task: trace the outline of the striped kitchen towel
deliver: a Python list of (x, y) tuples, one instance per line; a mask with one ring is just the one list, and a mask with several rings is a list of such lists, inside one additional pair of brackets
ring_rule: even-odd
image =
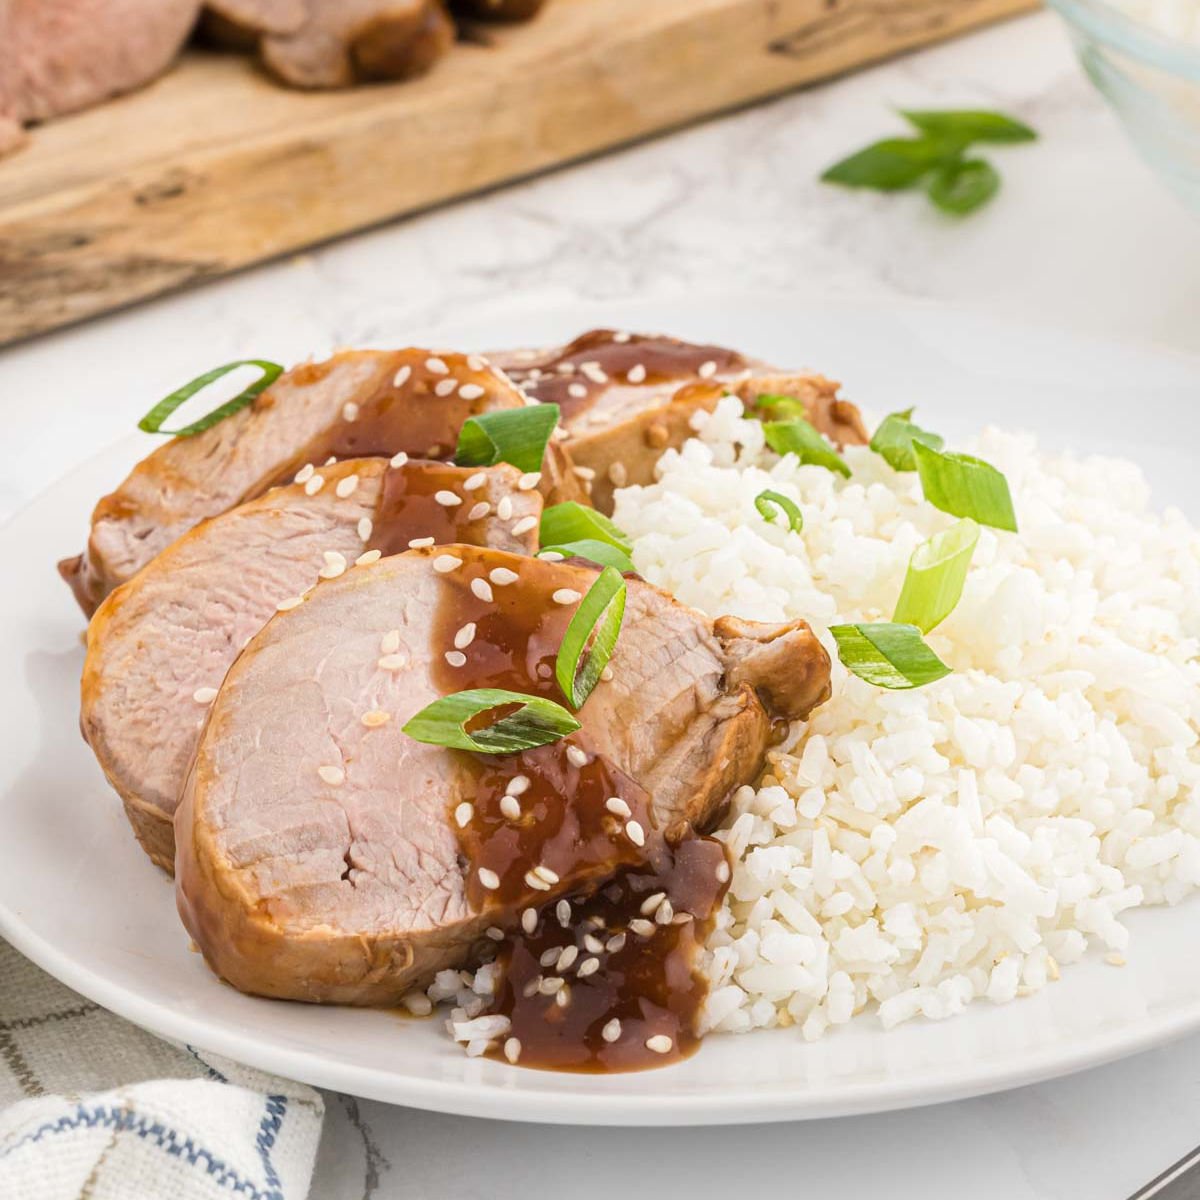
[(0, 1196), (8, 1200), (204, 1200), (304, 1200), (308, 1193), (324, 1114), (323, 1101), (314, 1090), (165, 1043), (68, 990), (0, 940)]

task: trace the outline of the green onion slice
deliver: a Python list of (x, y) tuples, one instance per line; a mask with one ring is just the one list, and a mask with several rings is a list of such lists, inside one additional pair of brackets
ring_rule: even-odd
[[(279, 364), (265, 360), (238, 360), (215, 368), (197, 377), (159, 401), (138, 423), (138, 428), (145, 432), (182, 437), (192, 436), (212, 427), (248, 405), (282, 374), (284, 368)], [(186, 401), (218, 379), (239, 368), (246, 366), (257, 367), (262, 373), (260, 378), (246, 388), (239, 394), (189, 425), (176, 429), (163, 429), (163, 424), (172, 413)]]
[(636, 571), (632, 561), (624, 550), (607, 542), (594, 539), (581, 539), (576, 541), (545, 547), (539, 552), (539, 558), (550, 552), (555, 552), (564, 558), (579, 557), (603, 566), (610, 566), (623, 573)]
[(954, 516), (971, 518), (980, 524), (1015, 532), (1018, 526), (1007, 481), (1003, 474), (985, 461), (963, 453), (943, 452), (914, 441), (913, 448), (925, 498), (937, 508)]
[[(441, 746), (490, 754), (514, 753), (557, 741), (580, 728), (580, 723), (563, 707), (550, 700), (501, 689), (472, 689), (445, 696), (424, 708), (403, 726), (403, 732), (418, 741)], [(494, 710), (510, 709), (515, 706), (515, 710), (505, 713), (486, 726), (468, 731), (467, 726), (473, 719)]]
[(944, 444), (943, 438), (912, 423), (913, 407), (903, 411), (890, 414), (881, 422), (869, 444), (869, 449), (882, 456), (897, 472), (910, 472), (918, 469), (912, 443), (918, 442), (935, 450), (941, 450)]
[(948, 529), (935, 535), (916, 549), (911, 557), (902, 590), (893, 617), (893, 622), (915, 626), (925, 633), (930, 632), (952, 612), (960, 599), (971, 560), (979, 535), (979, 525), (967, 517)]
[(763, 426), (767, 444), (779, 455), (794, 453), (802, 464), (819, 465), (849, 478), (851, 470), (833, 447), (812, 424), (801, 418), (794, 418), (786, 421), (766, 421)]
[(540, 543), (546, 546), (558, 546), (563, 544), (587, 540), (598, 540), (609, 544), (629, 553), (631, 549), (630, 539), (612, 521), (597, 511), (573, 501), (569, 501), (544, 509), (540, 524)]
[(890, 623), (848, 624), (829, 627), (836, 641), (840, 660), (854, 674), (872, 685), (890, 690), (913, 689), (945, 677), (951, 671), (924, 642), (919, 629), (912, 625)]
[(547, 403), (493, 411), (469, 417), (462, 426), (454, 459), (458, 466), (491, 466), (501, 462), (509, 463), (525, 473), (540, 472), (548, 440), (559, 421), (560, 411), (558, 404)]
[(755, 398), (753, 407), (761, 413), (763, 419), (784, 421), (795, 419), (807, 420), (807, 409), (803, 402), (794, 397), (774, 394), (760, 394)]
[(769, 522), (774, 522), (778, 511), (782, 512), (787, 519), (789, 528), (794, 532), (800, 532), (803, 528), (803, 515), (798, 505), (788, 497), (776, 491), (767, 489), (758, 494), (754, 502), (759, 513)]
[(572, 617), (562, 641), (556, 661), (556, 679), (562, 691), (574, 709), (579, 710), (596, 685), (615, 648), (623, 617), (627, 588), (621, 573), (613, 567), (607, 565), (597, 577)]

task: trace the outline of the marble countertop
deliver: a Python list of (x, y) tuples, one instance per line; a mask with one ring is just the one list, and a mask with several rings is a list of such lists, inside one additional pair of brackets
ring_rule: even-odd
[[(1135, 157), (1115, 121), (1077, 69), (1061, 26), (1043, 13), (611, 155), (332, 245), (319, 251), (0, 352), (0, 397), (8, 434), (0, 496), (2, 516), (131, 426), (146, 402), (191, 372), (199, 344), (213, 362), (255, 351), (286, 361), (334, 345), (433, 335), (440, 326), (504, 306), (509, 313), (597, 300), (765, 289), (824, 295), (923, 297), (1200, 352), (1200, 220), (1186, 212)], [(950, 1106), (858, 1119), (723, 1130), (608, 1130), (542, 1128), (441, 1117), (333, 1096), (313, 1200), (505, 1197), (555, 1190), (576, 1197), (723, 1197), (739, 1193), (885, 1195), (900, 1200), (1121, 1200), (1200, 1139), (1200, 1037), (1084, 1075)], [(961, 223), (941, 217), (919, 196), (850, 194), (814, 182), (826, 163), (895, 127), (889, 106), (994, 106), (1020, 114), (1043, 134), (1036, 145), (995, 150), (1005, 187), (990, 208)], [(102, 409), (90, 404), (81, 378), (128, 400)], [(30, 396), (53, 397), (50, 423)]]

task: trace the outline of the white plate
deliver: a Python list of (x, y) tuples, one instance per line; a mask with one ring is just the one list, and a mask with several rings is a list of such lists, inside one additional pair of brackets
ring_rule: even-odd
[[(0, 560), (8, 568), (0, 599), (0, 678), (9, 681), (0, 710), (5, 752), (0, 761), (0, 932), (31, 958), (79, 992), (155, 1032), (297, 1079), (378, 1100), (476, 1116), (548, 1122), (670, 1124), (763, 1121), (865, 1112), (951, 1099), (1039, 1080), (1122, 1056), (1200, 1027), (1200, 900), (1134, 914), (1130, 964), (1121, 971), (1094, 961), (1066, 970), (1063, 980), (1035, 997), (999, 1007), (983, 1004), (945, 1024), (914, 1023), (885, 1034), (870, 1016), (812, 1046), (793, 1030), (710, 1038), (692, 1060), (665, 1070), (613, 1077), (542, 1073), (464, 1057), (435, 1022), (404, 1021), (389, 1013), (308, 1007), (243, 997), (211, 976), (176, 920), (171, 883), (145, 860), (76, 728), (81, 619), (53, 569), (54, 559), (80, 549), (90, 507), (146, 446), (130, 438), (61, 481), (0, 531)], [(991, 421), (1035, 429), (1053, 446), (1127, 452), (1148, 467), (1160, 502), (1178, 503), (1200, 518), (1200, 486), (1193, 449), (1200, 435), (1200, 361), (1158, 351), (1117, 346), (918, 305), (810, 305), (784, 299), (723, 296), (705, 301), (609, 306), (536, 317), (508, 314), (482, 328), (458, 329), (453, 340), (466, 347), (552, 340), (598, 321), (726, 341), (783, 364), (810, 363), (845, 381), (848, 395), (877, 413), (918, 403), (923, 423), (956, 436)]]

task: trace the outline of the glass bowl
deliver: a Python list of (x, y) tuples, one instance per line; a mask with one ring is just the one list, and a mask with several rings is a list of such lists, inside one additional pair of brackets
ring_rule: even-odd
[(1200, 212), (1200, 47), (1174, 40), (1150, 26), (1137, 22), (1104, 0), (1048, 0), (1068, 24), (1075, 47), (1086, 73), (1120, 116), (1141, 155), (1193, 209)]

